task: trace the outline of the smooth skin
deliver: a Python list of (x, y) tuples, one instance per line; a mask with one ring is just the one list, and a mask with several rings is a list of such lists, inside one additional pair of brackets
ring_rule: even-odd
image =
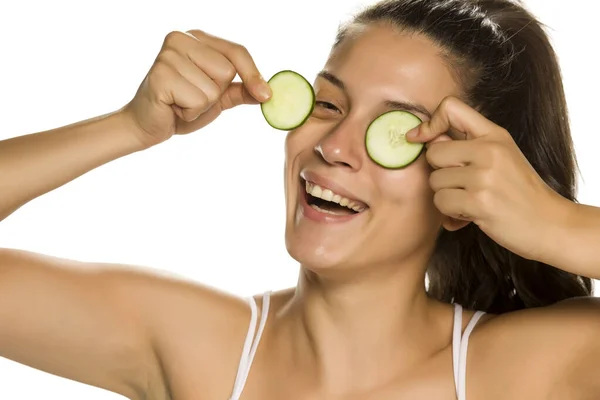
[[(372, 26), (334, 51), (315, 83), (317, 106), (309, 121), (286, 137), (286, 246), (302, 267), (297, 288), (274, 293), (268, 322), (242, 400), (317, 399), (455, 399), (451, 353), (452, 307), (427, 297), (423, 286), (426, 264), (439, 228), (457, 229), (474, 222), (496, 241), (518, 254), (543, 261), (562, 269), (600, 279), (600, 209), (572, 203), (552, 192), (535, 173), (505, 130), (491, 123), (460, 100), (462, 93), (435, 45), (419, 35), (406, 36), (386, 27)], [(247, 302), (210, 288), (155, 275), (134, 266), (78, 262), (17, 250), (0, 250), (0, 355), (44, 371), (113, 391), (132, 399), (222, 400), (230, 397), (250, 314)], [(132, 101), (116, 112), (76, 124), (0, 142), (0, 218), (4, 218), (28, 202), (108, 162), (166, 141), (173, 135), (197, 131), (218, 117), (223, 110), (242, 105), (255, 105), (269, 98), (270, 92), (246, 48), (200, 31), (172, 32)], [(471, 336), (467, 372), (467, 399), (586, 399), (600, 397), (600, 306), (595, 298), (569, 300), (550, 307), (484, 317)], [(362, 144), (366, 127), (377, 115), (401, 104), (424, 120), (413, 140), (427, 142), (427, 152), (403, 171), (385, 170), (370, 161)], [(369, 205), (366, 211), (345, 224), (323, 224), (307, 219), (300, 210), (301, 173), (312, 172), (337, 183)], [(465, 325), (473, 311), (465, 312)], [(232, 82), (237, 73), (243, 82)]]

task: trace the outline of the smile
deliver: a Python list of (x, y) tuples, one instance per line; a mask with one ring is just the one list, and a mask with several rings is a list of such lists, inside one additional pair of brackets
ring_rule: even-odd
[(335, 193), (331, 190), (320, 186), (312, 182), (305, 181), (305, 191), (308, 196), (309, 205), (318, 211), (335, 215), (348, 215), (361, 212), (366, 209), (366, 205), (356, 200), (352, 200)]
[[(359, 200), (350, 197), (340, 189), (336, 191), (334, 183), (325, 182), (322, 178), (315, 176), (302, 176), (300, 182), (301, 188), (300, 198), (303, 214), (309, 219), (321, 222), (343, 222), (354, 218), (368, 209), (368, 205)], [(319, 183), (313, 182), (318, 179)]]

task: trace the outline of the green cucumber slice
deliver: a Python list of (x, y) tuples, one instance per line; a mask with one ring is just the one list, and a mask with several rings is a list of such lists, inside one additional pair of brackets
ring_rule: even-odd
[(367, 152), (370, 158), (375, 162), (385, 168), (393, 169), (402, 168), (414, 162), (420, 155), (424, 147), (424, 143), (416, 143), (408, 142), (405, 137), (406, 133), (413, 128), (422, 123), (421, 119), (411, 113), (406, 111), (394, 110), (385, 113), (381, 115), (370, 124), (365, 135), (365, 143)]
[(270, 126), (276, 129), (283, 130), (292, 130), (302, 125), (309, 117), (312, 113), (315, 105), (315, 93), (313, 87), (303, 76), (296, 72), (289, 70), (285, 70), (279, 72), (272, 76), (268, 82), (272, 91), (272, 96), (268, 101), (261, 104), (261, 109), (264, 117)]

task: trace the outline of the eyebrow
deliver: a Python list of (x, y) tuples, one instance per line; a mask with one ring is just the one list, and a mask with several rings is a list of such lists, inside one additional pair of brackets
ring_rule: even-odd
[[(402, 110), (412, 112), (417, 112), (427, 116), (431, 120), (431, 114), (424, 106), (410, 102), (406, 101), (400, 101), (386, 100), (385, 104), (387, 108), (395, 110)], [(327, 71), (321, 71), (317, 76), (326, 80), (343, 91), (346, 91), (346, 87), (343, 81), (331, 73)]]
[(345, 85), (342, 80), (338, 78), (334, 75), (329, 72), (325, 71), (321, 71), (320, 73), (319, 71), (318, 77), (320, 77), (328, 81), (334, 85), (335, 86), (344, 91), (346, 91), (346, 89)]

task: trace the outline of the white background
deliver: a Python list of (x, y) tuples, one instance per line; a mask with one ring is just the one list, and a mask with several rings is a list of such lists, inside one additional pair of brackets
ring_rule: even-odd
[[(21, 248), (81, 260), (127, 263), (152, 267), (241, 295), (292, 286), (296, 283), (297, 266), (287, 255), (283, 242), (284, 208), (282, 177), (284, 133), (272, 129), (264, 122), (258, 107), (243, 107), (228, 112), (208, 128), (186, 137), (177, 137), (155, 148), (115, 161), (25, 206), (0, 224), (0, 246)], [(206, 1), (174, 0), (155, 3), (111, 0), (79, 1), (4, 1), (0, 7), (0, 139), (57, 127), (115, 110), (130, 100), (157, 53), (168, 31), (199, 28), (246, 45), (266, 78), (281, 69), (293, 68), (311, 79), (324, 63), (339, 23), (370, 1), (348, 0), (262, 0)], [(588, 50), (598, 42), (597, 21), (598, 3), (590, 0), (571, 0), (568, 7), (558, 0), (526, 0), (531, 10), (551, 28), (550, 34), (560, 56), (582, 176), (579, 195), (580, 202), (600, 206), (600, 171), (597, 98), (600, 88), (597, 76), (596, 52)], [(0, 358), (0, 399), (117, 399), (121, 397), (105, 391), (43, 373)]]

